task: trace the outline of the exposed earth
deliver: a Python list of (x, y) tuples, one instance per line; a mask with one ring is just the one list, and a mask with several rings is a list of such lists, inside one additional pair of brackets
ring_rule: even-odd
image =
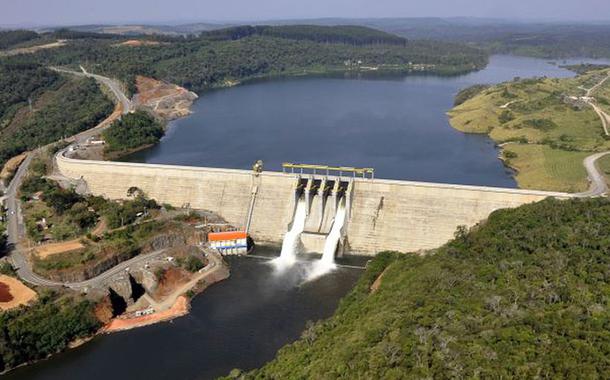
[(26, 286), (19, 280), (9, 276), (4, 275), (0, 275), (0, 311), (4, 311), (12, 309), (22, 305), (25, 305), (37, 298), (36, 292)]
[(142, 107), (151, 111), (156, 115), (166, 120), (170, 120), (186, 116), (190, 113), (190, 108), (193, 102), (198, 96), (194, 93), (174, 84), (168, 83), (151, 78), (137, 75), (136, 80), (137, 93), (134, 97), (134, 102), (136, 106)]

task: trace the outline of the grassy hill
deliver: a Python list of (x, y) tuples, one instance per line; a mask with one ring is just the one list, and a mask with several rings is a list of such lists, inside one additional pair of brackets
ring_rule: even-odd
[(282, 348), (275, 359), (260, 369), (244, 374), (235, 369), (229, 378), (263, 379), (356, 379), (455, 378), (603, 378), (610, 372), (610, 258), (607, 253), (610, 249), (610, 202), (605, 199), (559, 201), (550, 199), (539, 203), (494, 212), (486, 222), (470, 231), (458, 230), (455, 240), (425, 256), (386, 253), (378, 255), (368, 266), (366, 272), (351, 293), (343, 299), (334, 317), (308, 327), (297, 342)]
[[(607, 75), (609, 69), (595, 69), (573, 78), (559, 79), (552, 78), (518, 79), (490, 87), (479, 87), (465, 90), (457, 96), (462, 102), (449, 112), (450, 122), (454, 128), (467, 133), (486, 133), (499, 144), (503, 144), (503, 157), (509, 165), (517, 170), (516, 178), (520, 187), (564, 191), (581, 191), (587, 188), (586, 172), (581, 164), (584, 157), (591, 153), (610, 149), (610, 142), (603, 130), (601, 121), (590, 106), (573, 98), (584, 96), (587, 88), (591, 87)], [(603, 95), (610, 87), (609, 80), (594, 95)], [(603, 104), (605, 97), (599, 96), (598, 103)]]

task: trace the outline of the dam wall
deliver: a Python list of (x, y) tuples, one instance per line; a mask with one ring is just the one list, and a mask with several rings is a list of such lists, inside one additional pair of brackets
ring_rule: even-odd
[[(251, 171), (239, 170), (150, 164), (76, 160), (66, 157), (62, 153), (57, 155), (57, 167), (61, 174), (72, 179), (83, 179), (92, 194), (115, 199), (125, 199), (129, 188), (135, 186), (160, 203), (167, 203), (173, 206), (209, 210), (222, 216), (227, 222), (242, 228), (248, 224), (247, 217), (251, 209), (250, 233), (256, 242), (280, 243), (292, 220), (295, 206), (295, 188), (298, 182), (297, 175), (277, 172), (264, 172), (255, 177)], [(345, 230), (346, 234), (345, 245), (348, 252), (370, 256), (386, 249), (407, 252), (438, 247), (452, 238), (457, 227), (461, 225), (472, 226), (484, 219), (493, 211), (538, 201), (550, 196), (568, 198), (569, 194), (537, 191), (388, 180), (354, 178)]]

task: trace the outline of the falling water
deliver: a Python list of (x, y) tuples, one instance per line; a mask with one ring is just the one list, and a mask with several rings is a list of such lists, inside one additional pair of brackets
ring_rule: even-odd
[(273, 261), (276, 266), (281, 269), (285, 268), (293, 264), (296, 260), (297, 249), (299, 238), (305, 227), (305, 223), (307, 214), (307, 205), (304, 198), (299, 198), (293, 220), (292, 227), (286, 234), (283, 241), (280, 257)]
[(335, 269), (335, 254), (341, 235), (341, 230), (344, 225), (346, 213), (345, 204), (344, 200), (342, 200), (338, 207), (331, 230), (325, 241), (324, 251), (321, 259), (316, 262), (308, 276), (308, 280), (312, 280), (329, 272)]

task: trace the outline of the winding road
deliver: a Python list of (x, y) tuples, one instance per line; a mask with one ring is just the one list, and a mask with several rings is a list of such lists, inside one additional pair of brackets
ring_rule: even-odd
[[(25, 235), (25, 229), (20, 204), (17, 198), (18, 191), (24, 179), (33, 156), (38, 152), (47, 148), (50, 144), (30, 153), (20, 166), (9, 185), (3, 198), (8, 211), (7, 220), (7, 228), (9, 251), (8, 258), (22, 280), (33, 285), (48, 286), (63, 286), (78, 289), (93, 285), (98, 281), (103, 281), (109, 277), (125, 269), (130, 265), (135, 265), (143, 261), (153, 259), (163, 254), (163, 250), (144, 255), (140, 255), (115, 267), (95, 278), (80, 283), (62, 283), (49, 280), (41, 277), (34, 272), (24, 253), (25, 249), (20, 246), (20, 242)], [(81, 72), (52, 67), (57, 72), (73, 75), (91, 77), (108, 88), (114, 94), (116, 102), (120, 105), (120, 113), (125, 114), (133, 109), (132, 104), (122, 90), (118, 81), (95, 74), (90, 74), (81, 66)], [(68, 138), (67, 141), (79, 142), (83, 141), (107, 128), (119, 116), (115, 110), (109, 117), (93, 128)]]

